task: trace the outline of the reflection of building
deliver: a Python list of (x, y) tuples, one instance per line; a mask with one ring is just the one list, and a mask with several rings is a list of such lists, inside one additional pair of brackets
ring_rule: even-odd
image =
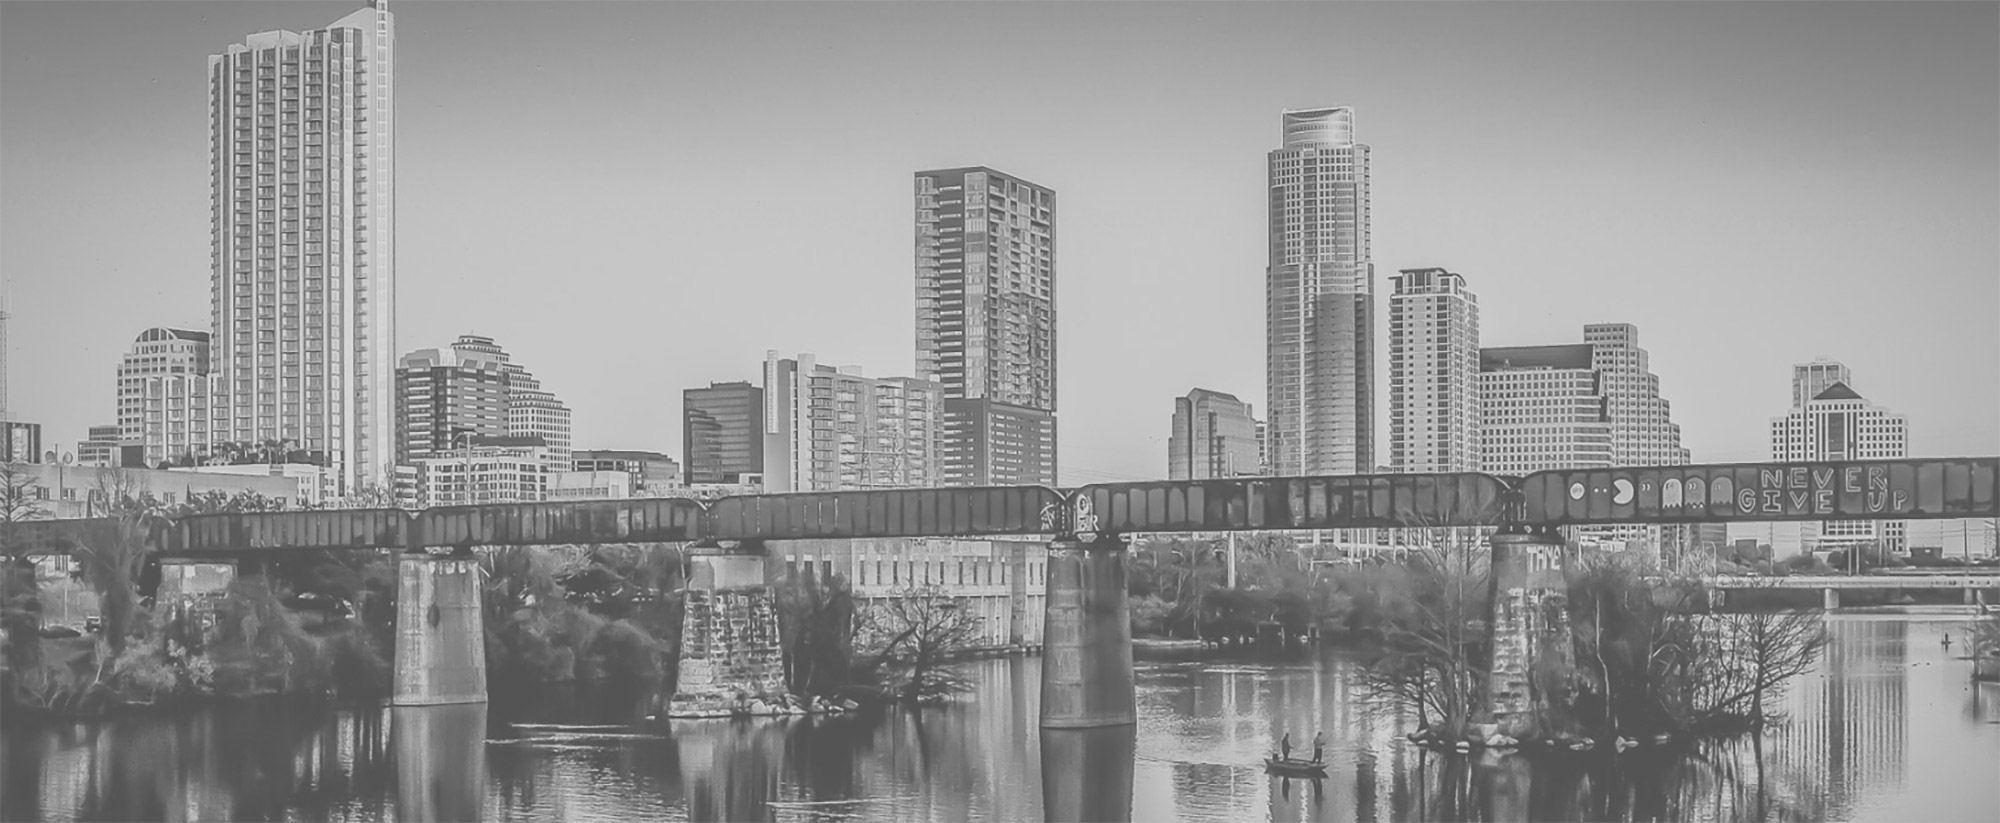
[(1370, 185), (1369, 146), (1356, 142), (1354, 111), (1348, 107), (1283, 112), (1283, 145), (1268, 153), (1267, 395), (1272, 473), (1279, 476), (1368, 473), (1377, 465), (1374, 448), (1373, 270), (1370, 239)]
[(1393, 277), (1390, 318), (1390, 465), (1394, 471), (1416, 473), (1451, 473), (1480, 471), (1480, 364), (1478, 303), (1461, 275), (1433, 268), (1404, 270)]
[(768, 409), (763, 389), (746, 381), (737, 381), (683, 390), (684, 449), (686, 484), (740, 484), (744, 475), (761, 475), (764, 471), (764, 442), (767, 414), (776, 414)]
[(928, 487), (941, 486), (943, 466), (940, 449), (943, 437), (942, 385), (917, 378), (866, 378), (854, 367), (835, 368), (817, 363), (813, 355), (801, 354), (795, 359), (782, 359), (770, 351), (765, 366), (765, 487), (772, 492)]
[(944, 445), (941, 484), (953, 486), (1056, 484), (1056, 337), (1055, 292), (1056, 194), (1050, 189), (983, 166), (918, 172), (915, 178), (917, 377), (942, 384)]
[[(1771, 419), (1772, 460), (1788, 462), (1896, 459), (1907, 457), (1907, 418), (1868, 403), (1846, 382), (1853, 377), (1847, 368), (1838, 362), (1825, 360), (1794, 366), (1794, 397), (1803, 397), (1784, 417)], [(1830, 549), (1881, 542), (1898, 551), (1905, 547), (1903, 522), (1854, 520), (1824, 521), (1814, 548)], [(1808, 389), (1818, 389), (1808, 397), (1804, 393)]]
[(1176, 398), (1169, 444), (1169, 479), (1178, 480), (1220, 478), (1258, 475), (1263, 472), (1256, 425), (1250, 406), (1232, 395), (1196, 387), (1183, 397)]
[(1909, 623), (1900, 621), (1828, 620), (1828, 639), (1820, 672), (1800, 679), (1790, 690), (1786, 722), (1775, 731), (1775, 745), (1766, 748), (1778, 783), (1798, 787), (1799, 792), (1823, 794), (1827, 806), (1819, 819), (1842, 819), (1859, 801), (1901, 793), (1907, 778), (1908, 754), (1907, 644)]

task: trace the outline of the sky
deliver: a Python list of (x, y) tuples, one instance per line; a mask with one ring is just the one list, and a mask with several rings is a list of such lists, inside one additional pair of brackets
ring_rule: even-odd
[[(1164, 477), (1173, 398), (1201, 386), (1264, 405), (1265, 163), (1286, 108), (1350, 105), (1372, 153), (1372, 233), (1380, 311), (1378, 454), (1387, 455), (1387, 294), (1396, 269), (1440, 266), (1462, 274), (1480, 300), (1483, 345), (1578, 343), (1585, 323), (1632, 322), (1697, 463), (1769, 459), (1768, 420), (1788, 409), (1791, 365), (1826, 355), (1849, 364), (1862, 395), (1910, 418), (1912, 456), (2000, 455), (2000, 3), (560, 3), (397, 0), (398, 352), (447, 344), (464, 332), (492, 336), (573, 409), (576, 447), (681, 451), (680, 391), (712, 381), (758, 380), (767, 348), (893, 377), (914, 372), (914, 171), (985, 164), (1056, 190), (1060, 457), (1063, 484)], [(135, 336), (150, 326), (209, 328), (205, 58), (257, 31), (322, 27), (361, 2), (38, 2), (0, 1), (0, 273), (8, 296), (12, 416), (44, 423), (46, 447), (72, 450), (89, 424), (114, 422), (114, 369)]]

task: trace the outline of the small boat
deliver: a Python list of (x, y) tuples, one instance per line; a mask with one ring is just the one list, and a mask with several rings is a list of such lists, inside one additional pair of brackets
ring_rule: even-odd
[(1274, 754), (1267, 756), (1265, 762), (1268, 773), (1294, 777), (1326, 777), (1325, 763), (1296, 758), (1283, 758)]

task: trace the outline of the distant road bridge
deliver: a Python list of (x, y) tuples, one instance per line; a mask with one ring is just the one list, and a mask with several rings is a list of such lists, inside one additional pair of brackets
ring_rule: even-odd
[(1821, 590), (1825, 609), (1832, 609), (1840, 607), (1840, 592), (1846, 590), (1894, 591), (1899, 590), (1962, 590), (1966, 604), (1986, 605), (1988, 592), (2000, 592), (2000, 575), (1959, 573), (1954, 574), (1898, 575), (1875, 574), (1865, 575), (1803, 575), (1769, 576), (1719, 575), (1702, 580), (1707, 587), (1723, 592), (1753, 590)]
[[(165, 557), (229, 559), (303, 550), (390, 549), (401, 551), (395, 700), (402, 705), (485, 700), (483, 634), (474, 547), (663, 542), (694, 543), (686, 634), (708, 631), (735, 618), (707, 611), (770, 600), (763, 572), (765, 540), (916, 537), (1033, 537), (1049, 540), (1042, 710), (1046, 728), (1118, 726), (1135, 723), (1126, 586), (1126, 535), (1139, 533), (1495, 526), (1493, 572), (1505, 591), (1558, 590), (1562, 543), (1555, 527), (1600, 524), (1675, 524), (1784, 520), (1902, 520), (2000, 516), (2000, 458), (1667, 466), (1548, 471), (1517, 478), (1477, 474), (1420, 474), (1228, 479), (1091, 485), (1063, 492), (1039, 486), (799, 493), (696, 500), (645, 499), (441, 507), (413, 513), (393, 509), (200, 515), (151, 523), (146, 540)], [(10, 541), (39, 553), (68, 553), (112, 525), (105, 521), (65, 520), (11, 524)], [(719, 633), (682, 647), (707, 650), (699, 661), (683, 654), (681, 684), (725, 690), (747, 685), (719, 680), (732, 653)], [(1496, 717), (1520, 714), (1521, 689), (1495, 685)], [(1495, 684), (1518, 682), (1522, 673), (1494, 671)]]

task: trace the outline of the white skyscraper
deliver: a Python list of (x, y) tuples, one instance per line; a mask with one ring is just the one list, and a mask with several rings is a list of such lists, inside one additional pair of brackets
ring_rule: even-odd
[(1811, 363), (1793, 365), (1792, 409), (1804, 409), (1808, 402), (1836, 383), (1843, 383), (1852, 388), (1854, 384), (1850, 369), (1843, 364), (1822, 356)]
[(1369, 146), (1356, 142), (1354, 112), (1348, 107), (1283, 112), (1283, 145), (1268, 154), (1267, 355), (1269, 450), (1273, 473), (1282, 476), (1374, 472), (1373, 270), (1370, 246)]
[(290, 440), (304, 451), (325, 453), (337, 494), (364, 484), (388, 485), (394, 455), (395, 279), (393, 18), (385, 0), (378, 0), (319, 30), (262, 32), (209, 58), (212, 213), (212, 370), (208, 390), (212, 442)]
[(1466, 288), (1463, 276), (1438, 268), (1404, 270), (1394, 276), (1390, 307), (1390, 467), (1399, 472), (1422, 473), (1472, 472), (1481, 470), (1480, 407), (1480, 359), (1477, 297)]
[(1613, 465), (1627, 466), (1683, 465), (1690, 462), (1690, 453), (1681, 444), (1679, 426), (1671, 422), (1669, 402), (1660, 396), (1658, 377), (1650, 371), (1648, 352), (1637, 346), (1637, 329), (1632, 324), (1589, 324), (1584, 327), (1584, 341), (1592, 347), (1592, 365), (1601, 375), (1612, 429)]

